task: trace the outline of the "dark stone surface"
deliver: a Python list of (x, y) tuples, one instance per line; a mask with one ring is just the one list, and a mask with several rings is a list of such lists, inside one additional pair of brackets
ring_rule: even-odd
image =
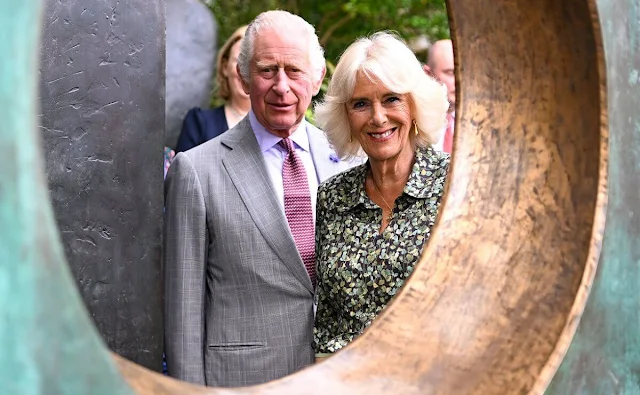
[(213, 15), (205, 5), (196, 0), (166, 0), (166, 46), (167, 50), (166, 67), (166, 89), (165, 144), (170, 147), (175, 148), (180, 131), (183, 117), (190, 108), (208, 106), (216, 53), (217, 27)]
[(86, 305), (97, 327), (110, 349), (139, 364), (157, 370), (161, 369), (162, 349), (161, 240), (163, 195), (162, 188), (162, 166), (164, 98), (164, 2), (159, 0), (101, 1), (88, 3), (82, 0), (49, 1), (45, 10), (40, 65), (41, 127), (49, 187), (66, 254)]

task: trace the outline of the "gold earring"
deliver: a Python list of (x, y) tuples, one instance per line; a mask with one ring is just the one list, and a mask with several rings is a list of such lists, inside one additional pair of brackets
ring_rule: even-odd
[(351, 133), (350, 136), (349, 142), (352, 143), (353, 141)]
[(414, 120), (413, 119), (414, 127), (414, 132), (415, 136), (418, 136), (419, 132), (416, 121)]

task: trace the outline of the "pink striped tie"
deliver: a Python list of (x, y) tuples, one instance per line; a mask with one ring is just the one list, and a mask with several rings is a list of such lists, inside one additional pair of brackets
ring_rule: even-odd
[(316, 284), (315, 261), (315, 227), (313, 221), (313, 214), (309, 186), (306, 172), (302, 160), (295, 152), (292, 141), (288, 138), (280, 141), (280, 145), (287, 149), (287, 154), (284, 161), (282, 173), (283, 179), (285, 214), (296, 245), (314, 288)]

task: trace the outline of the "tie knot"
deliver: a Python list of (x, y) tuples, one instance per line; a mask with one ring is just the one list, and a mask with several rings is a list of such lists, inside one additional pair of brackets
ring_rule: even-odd
[(288, 154), (292, 154), (294, 151), (293, 143), (292, 142), (289, 138), (285, 138), (280, 141), (279, 144), (287, 150)]

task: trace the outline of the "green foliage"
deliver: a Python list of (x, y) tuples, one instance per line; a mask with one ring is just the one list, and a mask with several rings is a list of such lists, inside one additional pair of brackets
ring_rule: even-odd
[(315, 26), (322, 45), (325, 49), (327, 60), (336, 63), (339, 56), (350, 43), (358, 37), (382, 30), (392, 30), (398, 32), (406, 41), (424, 34), (430, 41), (449, 37), (448, 19), (444, 0), (349, 0), (344, 2), (320, 0), (216, 0), (209, 5), (219, 23), (219, 43), (223, 43), (238, 26), (248, 23), (261, 12), (271, 9), (281, 9), (296, 13)]
[[(299, 15), (316, 27), (317, 34), (324, 49), (327, 62), (327, 73), (319, 98), (324, 93), (333, 68), (339, 57), (349, 44), (359, 37), (383, 30), (395, 31), (408, 42), (419, 36), (424, 36), (431, 41), (450, 37), (445, 0), (348, 0), (343, 2), (322, 0), (216, 0), (208, 3), (219, 24), (218, 36), (219, 46), (229, 37), (238, 26), (248, 23), (260, 13), (270, 9), (283, 9)], [(421, 60), (426, 62), (426, 54), (418, 54)]]

